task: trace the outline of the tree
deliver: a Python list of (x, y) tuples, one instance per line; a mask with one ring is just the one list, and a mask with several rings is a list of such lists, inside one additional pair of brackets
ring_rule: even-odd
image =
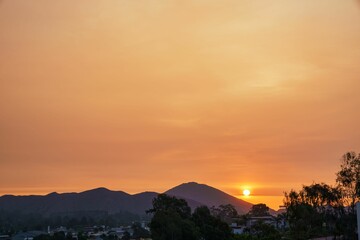
[(313, 207), (317, 208), (320, 212), (324, 212), (326, 207), (330, 207), (328, 206), (335, 207), (341, 205), (340, 201), (341, 197), (341, 193), (340, 189), (336, 187), (332, 187), (324, 183), (314, 183), (309, 186), (303, 186), (303, 200)]
[(238, 217), (238, 213), (234, 206), (230, 204), (225, 204), (227, 205), (220, 205), (217, 207), (213, 206), (210, 210), (212, 215), (219, 218), (223, 221), (230, 223), (234, 220), (233, 219)]
[(150, 238), (150, 232), (142, 227), (141, 226), (139, 223), (134, 223), (132, 226), (133, 231), (133, 235), (131, 236), (135, 239), (148, 238)]
[(52, 240), (52, 237), (48, 234), (42, 234), (37, 236), (36, 236), (32, 239), (35, 240)]
[(66, 238), (65, 233), (62, 231), (58, 232), (55, 232), (53, 236), (53, 240), (65, 240)]
[(201, 239), (208, 240), (226, 240), (231, 239), (231, 234), (232, 236), (231, 230), (228, 224), (219, 218), (212, 215), (211, 214), (209, 208), (206, 206), (202, 206), (197, 208), (196, 208), (192, 216), (192, 219), (195, 224), (199, 230)]
[(261, 203), (259, 204), (257, 204), (253, 205), (249, 212), (250, 215), (255, 217), (268, 216), (270, 215), (269, 211), (269, 207), (266, 206), (268, 205)]
[(79, 233), (78, 231), (77, 238), (79, 240), (87, 240), (87, 236), (83, 233), (85, 232), (80, 231)]
[(147, 211), (147, 213), (169, 212), (173, 212), (178, 214), (183, 218), (190, 218), (191, 214), (191, 209), (188, 205), (186, 201), (183, 199), (179, 199), (175, 197), (166, 195), (167, 194), (160, 194), (152, 201), (153, 208)]
[(73, 238), (72, 233), (68, 232), (66, 235), (66, 238), (64, 239), (68, 240), (72, 240)]
[[(219, 217), (211, 215), (210, 209), (206, 206), (202, 206), (195, 209), (193, 214), (191, 214), (191, 210), (186, 201), (182, 199), (176, 199), (178, 198), (168, 196), (164, 194), (161, 194), (153, 200), (153, 208), (147, 212), (154, 214), (150, 223), (151, 235), (153, 240), (199, 240), (197, 239), (206, 240), (232, 240), (232, 233), (228, 224), (220, 219)], [(229, 205), (224, 205), (219, 208), (228, 213), (234, 213), (234, 208)]]
[(281, 235), (279, 231), (273, 226), (269, 224), (267, 224), (261, 221), (257, 221), (251, 228), (251, 235), (256, 237), (256, 239), (267, 240), (276, 240), (281, 239)]
[(290, 237), (294, 239), (308, 239), (312, 237), (317, 237), (331, 235), (335, 237), (340, 235), (342, 239), (356, 239), (356, 218), (355, 205), (360, 199), (360, 154), (353, 152), (346, 152), (341, 159), (341, 167), (336, 177), (337, 186), (333, 187), (323, 183), (314, 183), (308, 186), (304, 186), (299, 192), (292, 190), (288, 193), (285, 193), (284, 203), (286, 208), (286, 217), (288, 221), (290, 230)]
[(191, 216), (191, 208), (188, 206), (186, 201), (182, 199), (177, 199), (176, 197), (172, 197), (165, 194), (159, 194), (153, 201), (153, 208), (147, 211), (148, 213), (152, 213), (153, 217), (150, 223), (151, 234), (153, 240), (180, 240), (184, 239), (188, 240), (197, 239), (196, 230), (194, 223), (190, 220)]
[(351, 211), (355, 214), (355, 202), (359, 201), (360, 195), (360, 154), (356, 154), (355, 152), (348, 152), (342, 156), (341, 163), (341, 170), (337, 174), (337, 178), (336, 180), (340, 187), (343, 192), (344, 200), (346, 205), (349, 206)]
[(126, 231), (125, 231), (121, 239), (122, 240), (130, 240), (131, 238), (130, 233)]
[(336, 180), (342, 193), (342, 199), (345, 210), (341, 217), (342, 217), (342, 223), (338, 225), (344, 233), (345, 237), (350, 239), (356, 237), (356, 216), (355, 205), (360, 199), (360, 154), (353, 152), (348, 152), (342, 156), (341, 161), (341, 169), (337, 174), (337, 178)]
[(291, 232), (296, 239), (306, 239), (310, 237), (316, 237), (331, 234), (335, 236), (341, 223), (340, 215), (343, 210), (341, 199), (341, 191), (336, 187), (332, 187), (324, 183), (314, 183), (308, 186), (304, 186), (299, 192), (292, 190), (288, 193), (285, 193), (284, 203), (287, 210), (286, 214), (290, 225)]

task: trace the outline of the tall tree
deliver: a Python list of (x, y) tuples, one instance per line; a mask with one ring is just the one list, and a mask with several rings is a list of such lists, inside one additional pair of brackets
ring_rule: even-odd
[[(232, 240), (232, 233), (231, 229), (227, 223), (223, 221), (217, 216), (213, 216), (207, 206), (202, 206), (195, 209), (193, 214), (191, 214), (191, 210), (186, 201), (182, 199), (178, 199), (161, 193), (158, 197), (153, 200), (153, 208), (147, 212), (154, 214), (150, 223), (151, 235), (153, 240), (228, 240)], [(231, 215), (230, 216), (236, 212), (231, 205), (224, 205), (220, 208)]]
[(249, 212), (250, 216), (258, 217), (263, 216), (268, 216), (270, 215), (269, 211), (269, 207), (265, 204), (262, 203), (258, 204), (253, 205)]
[(173, 196), (169, 196), (165, 194), (160, 194), (152, 201), (153, 208), (147, 211), (147, 213), (169, 212), (174, 212), (180, 215), (180, 217), (185, 218), (190, 218), (191, 216), (191, 209), (188, 205), (186, 201), (183, 199), (179, 199)]
[(232, 235), (231, 230), (228, 224), (219, 218), (212, 215), (211, 214), (209, 208), (206, 206), (202, 206), (197, 208), (196, 208), (192, 216), (192, 219), (199, 230), (201, 239), (208, 240), (227, 240), (231, 239)]
[(337, 174), (337, 178), (336, 180), (342, 192), (342, 198), (345, 209), (344, 214), (342, 214), (342, 223), (340, 226), (345, 234), (345, 238), (351, 239), (356, 237), (356, 215), (355, 204), (360, 201), (360, 154), (353, 152), (348, 152), (342, 156), (341, 161), (341, 169)]
[(197, 240), (197, 233), (196, 228), (194, 224), (191, 220), (191, 209), (185, 200), (174, 197), (169, 196), (165, 194), (161, 194), (153, 200), (153, 208), (146, 212), (154, 214), (150, 223), (151, 235), (153, 240)]
[(216, 217), (221, 219), (223, 221), (230, 223), (232, 222), (234, 218), (238, 218), (239, 216), (237, 211), (234, 206), (230, 204), (225, 204), (227, 205), (220, 205), (217, 207), (213, 206), (210, 210), (211, 214)]
[(135, 223), (133, 224), (132, 225), (133, 233), (132, 237), (134, 238), (132, 239), (139, 239), (150, 238), (150, 232), (142, 227), (140, 223)]
[(337, 178), (336, 180), (340, 187), (343, 192), (344, 200), (346, 205), (349, 206), (351, 211), (355, 214), (355, 206), (356, 202), (360, 200), (360, 154), (353, 152), (348, 152), (342, 156), (341, 161), (341, 170), (337, 174)]
[(335, 234), (338, 226), (341, 222), (339, 215), (342, 210), (341, 199), (341, 193), (338, 189), (323, 183), (318, 184), (314, 183), (308, 186), (303, 186), (303, 189), (298, 192), (292, 190), (288, 193), (285, 193), (284, 203), (287, 210), (286, 214), (289, 222), (291, 232), (294, 239), (307, 239), (311, 237), (317, 237), (330, 233)]

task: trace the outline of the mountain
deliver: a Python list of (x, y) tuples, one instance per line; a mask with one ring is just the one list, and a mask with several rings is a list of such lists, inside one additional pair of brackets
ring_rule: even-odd
[[(199, 184), (195, 182), (188, 182), (190, 183), (185, 183), (175, 187), (165, 192), (165, 194), (171, 195), (182, 198), (186, 199), (190, 199), (196, 202), (200, 203), (209, 207), (222, 205), (229, 204), (233, 205), (239, 213), (243, 214), (248, 212), (253, 204), (247, 202), (232, 196), (222, 191), (207, 185), (203, 184)], [(189, 203), (190, 207), (193, 205)]]
[(146, 192), (133, 195), (120, 191), (112, 191), (105, 188), (98, 188), (96, 189), (90, 190), (79, 193), (62, 193), (64, 194), (53, 193), (43, 196), (20, 196), (6, 195), (0, 198), (0, 209), (8, 212), (15, 211), (26, 213), (40, 213), (44, 215), (73, 213), (76, 212), (97, 211), (106, 212), (110, 214), (121, 212), (128, 212), (136, 214), (145, 214), (145, 211), (150, 208), (153, 198), (159, 194), (152, 192)]
[[(120, 191), (114, 191), (104, 188), (98, 188), (78, 193), (67, 193), (59, 194), (54, 192), (44, 196), (21, 196), (5, 195), (0, 198), (0, 211), (30, 213), (35, 213), (47, 216), (58, 214), (66, 215), (67, 214), (73, 215), (80, 212), (103, 212), (107, 214), (113, 214), (123, 212), (140, 215), (145, 215), (145, 211), (151, 208), (153, 199), (159, 194), (154, 192), (145, 192), (133, 195)], [(198, 206), (205, 205), (210, 206), (217, 206), (221, 204), (233, 204), (240, 213), (245, 213), (251, 208), (252, 204), (236, 198), (215, 188), (202, 184), (192, 182), (179, 185), (165, 192), (167, 194), (179, 197), (184, 198), (193, 209)]]

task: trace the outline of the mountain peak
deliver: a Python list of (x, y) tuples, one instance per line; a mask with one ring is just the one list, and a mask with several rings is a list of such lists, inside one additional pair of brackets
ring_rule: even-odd
[(112, 191), (108, 189), (109, 188), (101, 187), (99, 187), (92, 190), (101, 191)]
[(183, 185), (184, 186), (207, 186), (207, 185), (192, 181), (193, 182), (189, 182), (178, 185), (181, 186)]
[(96, 188), (84, 191), (83, 193), (88, 192), (96, 192), (100, 193), (111, 192), (113, 192), (107, 188), (103, 187), (99, 187), (97, 188)]
[(56, 192), (52, 192), (46, 195), (47, 196), (55, 196), (60, 195)]
[[(41, 209), (47, 209), (42, 212), (45, 214), (64, 212), (93, 211), (106, 211), (112, 213), (122, 211), (126, 211), (137, 214), (144, 214), (146, 210), (151, 208), (152, 201), (158, 194), (154, 192), (144, 192), (132, 195), (122, 191), (113, 191), (103, 187), (100, 187), (78, 193), (60, 193), (52, 192), (45, 196), (6, 196), (0, 197), (0, 210), (4, 209), (16, 211), (33, 212), (37, 212)], [(231, 204), (237, 209), (239, 213), (245, 213), (251, 208), (252, 204), (234, 197), (220, 190), (205, 184), (194, 182), (188, 182), (179, 185), (165, 192), (165, 194), (178, 197), (186, 200), (193, 209), (199, 206), (205, 205), (209, 207), (214, 206), (218, 206), (222, 204)]]
[(194, 182), (186, 182), (188, 183), (183, 183), (168, 190), (167, 192), (169, 192), (177, 190), (177, 191), (180, 190), (190, 191), (199, 190), (203, 190), (205, 191), (206, 189), (216, 191), (221, 191), (217, 189), (212, 187), (205, 184)]
[(205, 184), (200, 184), (196, 182), (187, 182), (189, 183), (184, 183), (177, 186), (165, 192), (165, 194), (184, 198), (193, 200), (204, 204), (208, 206), (216, 206), (228, 204), (232, 204), (238, 211), (240, 213), (245, 213), (251, 208), (252, 204), (244, 201), (240, 199), (234, 197), (220, 190)]

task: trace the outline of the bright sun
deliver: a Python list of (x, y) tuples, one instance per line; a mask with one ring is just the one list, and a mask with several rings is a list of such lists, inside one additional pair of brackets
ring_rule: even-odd
[(250, 194), (250, 190), (246, 189), (244, 190), (243, 191), (243, 195), (245, 196), (249, 196)]

